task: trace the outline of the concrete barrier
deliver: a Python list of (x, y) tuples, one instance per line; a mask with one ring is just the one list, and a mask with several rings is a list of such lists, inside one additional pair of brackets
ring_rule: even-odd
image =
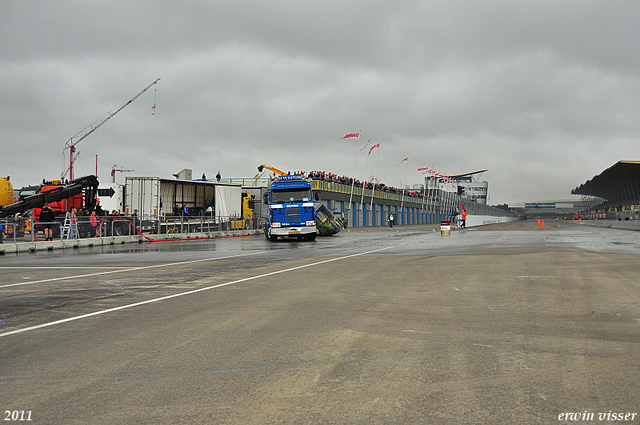
[(235, 237), (252, 236), (263, 233), (263, 230), (233, 230), (197, 233), (151, 234), (143, 236), (138, 235), (124, 236), (113, 236), (90, 238), (62, 240), (8, 243), (0, 244), (0, 255), (12, 253), (33, 253), (39, 251), (49, 251), (59, 249), (76, 249), (82, 247), (100, 246), (131, 243), (159, 242), (163, 241), (182, 240), (213, 239), (216, 238)]
[(467, 218), (466, 227), (472, 227), (490, 224), (504, 223), (516, 221), (518, 219), (514, 217), (500, 217), (494, 216), (472, 215), (468, 215)]
[(635, 220), (633, 221), (622, 221), (614, 220), (601, 219), (597, 220), (572, 220), (569, 222), (579, 225), (585, 225), (598, 227), (640, 231), (640, 221)]

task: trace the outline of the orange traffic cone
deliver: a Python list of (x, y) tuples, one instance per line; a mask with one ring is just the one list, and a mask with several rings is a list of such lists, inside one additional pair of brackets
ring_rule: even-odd
[(541, 222), (541, 227), (544, 228), (545, 228), (544, 221), (543, 219)]

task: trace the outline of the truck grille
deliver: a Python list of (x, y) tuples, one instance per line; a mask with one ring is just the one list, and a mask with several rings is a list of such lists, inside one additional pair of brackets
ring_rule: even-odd
[(288, 208), (286, 211), (286, 222), (296, 224), (300, 223), (300, 212), (298, 208)]

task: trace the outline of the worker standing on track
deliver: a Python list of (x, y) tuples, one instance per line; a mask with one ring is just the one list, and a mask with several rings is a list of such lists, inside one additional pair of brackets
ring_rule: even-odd
[(90, 218), (91, 232), (91, 237), (95, 237), (97, 233), (98, 225), (96, 214), (96, 212), (92, 210)]
[(44, 224), (42, 224), (44, 236), (46, 241), (53, 241), (53, 227), (55, 220), (55, 215), (53, 211), (47, 202), (42, 209), (40, 215), (40, 222)]

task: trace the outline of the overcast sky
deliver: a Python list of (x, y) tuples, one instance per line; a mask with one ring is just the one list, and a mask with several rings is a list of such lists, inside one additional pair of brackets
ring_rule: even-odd
[[(366, 155), (356, 153), (369, 139), (380, 144), (377, 176), (385, 185), (418, 184), (423, 180), (417, 168), (429, 166), (446, 175), (487, 169), (482, 178), (489, 182), (490, 205), (569, 197), (571, 190), (620, 160), (640, 160), (640, 3), (636, 1), (348, 1), (107, 1), (0, 1), (0, 145), (2, 149), (2, 176), (10, 175), (15, 188), (61, 177), (64, 144), (81, 130), (128, 101), (159, 77), (158, 83), (77, 145), (76, 177), (95, 173), (97, 155), (100, 182), (108, 182), (114, 163), (136, 172), (116, 175), (120, 183), (128, 175), (170, 177), (184, 168), (193, 169), (193, 176), (253, 177), (259, 164), (268, 164), (286, 171), (322, 170), (364, 179)], [(377, 150), (369, 158), (368, 175), (376, 172)], [(360, 139), (342, 140), (343, 134), (362, 130)], [(409, 153), (409, 163), (397, 166)]]

